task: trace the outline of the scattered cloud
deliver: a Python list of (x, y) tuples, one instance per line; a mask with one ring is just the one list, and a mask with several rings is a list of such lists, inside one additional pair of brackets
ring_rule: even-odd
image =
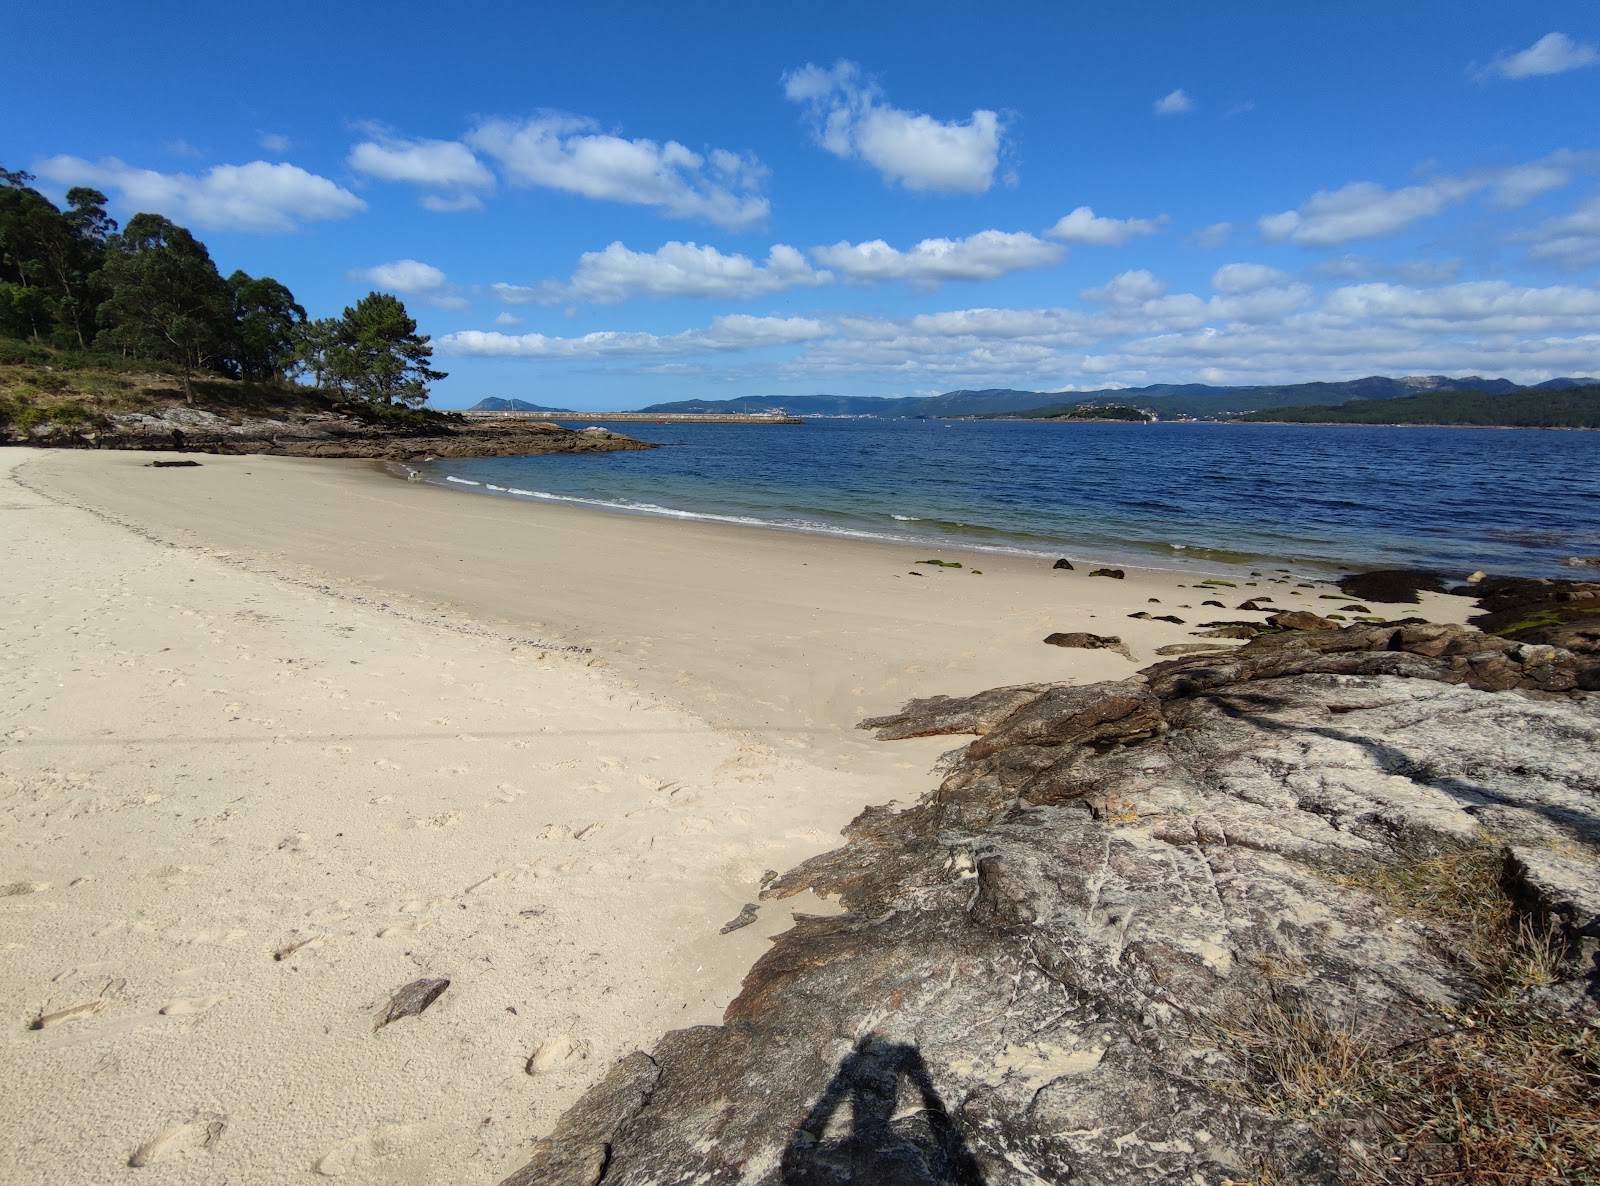
[(261, 132), (258, 136), (257, 143), (262, 150), (274, 153), (283, 153), (288, 151), (292, 145), (291, 139), (285, 135), (269, 132)]
[(1600, 262), (1600, 193), (1587, 199), (1569, 214), (1547, 220), (1522, 237), (1530, 243), (1529, 254), (1533, 259), (1567, 270), (1577, 270)]
[(241, 165), (219, 165), (199, 175), (160, 172), (131, 166), (114, 157), (95, 162), (62, 154), (36, 164), (37, 175), (65, 186), (87, 185), (116, 193), (124, 206), (136, 210), (161, 213), (187, 226), (216, 230), (273, 233), (293, 231), (306, 222), (341, 219), (367, 209), (363, 200), (329, 180), (292, 165), (256, 161)]
[(457, 310), (469, 308), (470, 304), (449, 281), (445, 272), (431, 265), (408, 258), (350, 272), (348, 278), (353, 281), (374, 284), (377, 288), (403, 295), (417, 297), (436, 307)]
[(502, 285), (498, 289), (514, 289), (518, 304), (530, 299), (549, 304), (572, 300), (611, 305), (638, 296), (656, 299), (676, 297), (746, 299), (798, 287), (812, 287), (830, 282), (834, 277), (811, 266), (799, 250), (781, 243), (771, 248), (764, 264), (741, 254), (724, 254), (712, 246), (672, 241), (653, 252), (636, 252), (615, 241), (602, 251), (584, 253), (568, 283), (549, 283), (535, 290)]
[(816, 340), (828, 332), (823, 322), (811, 319), (730, 315), (714, 318), (708, 327), (667, 335), (644, 332), (601, 331), (576, 337), (554, 337), (541, 334), (510, 335), (486, 331), (462, 331), (441, 336), (436, 344), (442, 353), (457, 355), (569, 360), (648, 357), (745, 350), (790, 345)]
[(1168, 285), (1158, 280), (1147, 268), (1122, 272), (1103, 286), (1084, 290), (1080, 295), (1086, 300), (1098, 303), (1119, 306), (1135, 305), (1160, 297), (1166, 293)]
[(1006, 129), (995, 111), (977, 109), (964, 121), (944, 121), (891, 106), (879, 84), (864, 78), (858, 64), (840, 59), (830, 70), (809, 64), (782, 77), (786, 98), (805, 107), (815, 141), (840, 159), (860, 159), (876, 169), (887, 183), (898, 183), (908, 190), (982, 194), (992, 187)]
[(346, 162), (354, 170), (379, 180), (410, 183), (425, 188), (419, 202), (426, 208), (438, 211), (456, 211), (482, 208), (481, 193), (493, 190), (495, 182), (493, 175), (465, 144), (452, 140), (399, 138), (377, 129), (369, 129), (370, 138), (353, 145)]
[(1563, 149), (1531, 162), (1475, 169), (1458, 175), (1435, 175), (1416, 185), (1393, 189), (1368, 181), (1350, 183), (1334, 191), (1320, 191), (1296, 209), (1263, 216), (1258, 221), (1258, 230), (1270, 242), (1287, 240), (1307, 247), (1326, 247), (1393, 234), (1485, 190), (1491, 205), (1501, 208), (1518, 207), (1572, 182), (1575, 174), (1600, 171), (1600, 150), (1576, 151)]
[(199, 159), (205, 155), (204, 151), (182, 138), (163, 141), (161, 147), (169, 155), (191, 159)]
[(908, 385), (936, 388), (1002, 383), (1057, 389), (1211, 377), (1210, 381), (1239, 383), (1351, 377), (1375, 373), (1504, 374), (1525, 380), (1591, 372), (1599, 344), (1600, 291), (1576, 286), (1522, 287), (1499, 281), (1425, 286), (1368, 282), (1335, 288), (1317, 299), (1307, 286), (1274, 269), (1242, 262), (1219, 268), (1212, 278), (1213, 297), (1176, 292), (1147, 270), (1128, 271), (1083, 294), (1088, 304), (1078, 308), (970, 308), (892, 318), (855, 314), (818, 318), (745, 317), (713, 319), (708, 325), (670, 334), (604, 332), (566, 338), (471, 331), (449, 335), (439, 343), (445, 352), (559, 361), (617, 361), (619, 365), (693, 367), (695, 360), (782, 347), (786, 353), (760, 363), (761, 376), (796, 380), (831, 375), (892, 374)]
[(479, 124), (466, 138), (468, 145), (496, 161), (508, 183), (520, 186), (549, 188), (595, 199), (651, 207), (670, 217), (700, 219), (730, 230), (748, 229), (766, 221), (771, 203), (759, 193), (768, 173), (756, 158), (719, 148), (700, 154), (677, 142), (625, 138), (599, 131), (594, 120), (554, 111), (524, 119), (491, 119)]
[(1194, 246), (1201, 249), (1215, 249), (1225, 244), (1231, 236), (1235, 228), (1232, 222), (1223, 221), (1211, 224), (1192, 233), (1189, 237), (1189, 242)]
[(1593, 44), (1578, 42), (1562, 32), (1550, 32), (1520, 52), (1496, 57), (1488, 66), (1474, 73), (1479, 80), (1493, 79), (1514, 80), (1562, 73), (1600, 63), (1600, 49)]
[(1211, 287), (1216, 292), (1226, 294), (1242, 294), (1269, 287), (1280, 286), (1290, 281), (1290, 277), (1284, 272), (1268, 266), (1252, 263), (1233, 263), (1222, 266), (1214, 272), (1211, 281)]
[(1183, 89), (1179, 88), (1168, 93), (1153, 104), (1154, 113), (1160, 115), (1175, 115), (1182, 114), (1192, 111), (1195, 105), (1192, 99)]
[(1371, 182), (1355, 182), (1333, 191), (1320, 191), (1297, 209), (1264, 216), (1257, 222), (1261, 235), (1272, 243), (1286, 239), (1303, 246), (1326, 247), (1395, 233), (1469, 195), (1482, 184), (1468, 179), (1442, 177), (1424, 184), (1392, 190)]
[(1346, 253), (1319, 261), (1310, 270), (1316, 274), (1341, 279), (1395, 279), (1410, 284), (1422, 284), (1433, 285), (1453, 282), (1460, 273), (1462, 261), (1458, 259), (1387, 261), (1353, 253)]
[(1061, 218), (1054, 226), (1044, 232), (1047, 236), (1067, 242), (1103, 246), (1119, 246), (1131, 238), (1155, 234), (1167, 220), (1165, 215), (1155, 219), (1119, 219), (1096, 216), (1090, 206), (1080, 206)]
[(507, 311), (502, 311), (495, 316), (494, 325), (504, 328), (512, 328), (519, 327), (524, 324), (524, 319)]
[(901, 280), (926, 291), (952, 280), (992, 280), (1017, 270), (1057, 263), (1066, 255), (1064, 249), (1028, 233), (985, 230), (961, 239), (932, 238), (923, 240), (903, 252), (880, 239), (853, 244), (846, 242), (812, 249), (811, 255), (818, 263), (835, 270), (851, 282), (864, 283)]

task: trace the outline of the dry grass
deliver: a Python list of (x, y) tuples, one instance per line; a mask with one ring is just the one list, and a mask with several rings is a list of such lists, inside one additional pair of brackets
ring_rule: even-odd
[(1439, 1015), (1424, 1033), (1399, 1042), (1349, 1021), (1340, 1022), (1268, 980), (1269, 994), (1241, 1019), (1219, 1027), (1222, 1039), (1244, 1071), (1243, 1094), (1268, 1113), (1308, 1123), (1331, 1149), (1343, 1153), (1351, 1180), (1377, 1184), (1446, 1183), (1461, 1186), (1600, 1184), (1600, 1029), (1539, 1005), (1530, 991), (1554, 983), (1566, 972), (1559, 946), (1516, 913), (1499, 888), (1504, 862), (1496, 846), (1480, 842), (1459, 851), (1378, 867), (1343, 880), (1369, 894), (1389, 913), (1422, 920), (1437, 931), (1448, 955), (1478, 988), (1469, 1006)]

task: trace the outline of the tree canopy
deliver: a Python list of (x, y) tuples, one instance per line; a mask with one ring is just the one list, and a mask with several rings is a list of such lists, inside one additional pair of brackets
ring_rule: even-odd
[(418, 406), (427, 400), (427, 385), (448, 376), (431, 368), (432, 349), (429, 336), (417, 334), (417, 322), (408, 315), (402, 302), (391, 294), (371, 292), (354, 306), (346, 308), (323, 345), (322, 365), (326, 375), (342, 393), (372, 404)]
[(428, 399), (428, 385), (447, 376), (431, 367), (432, 348), (396, 295), (372, 292), (337, 318), (310, 319), (284, 283), (238, 270), (223, 278), (205, 245), (187, 229), (156, 213), (137, 213), (122, 230), (106, 212), (106, 195), (84, 186), (68, 190), (64, 210), (34, 188), (31, 174), (0, 168), (0, 338), (20, 339), (59, 349), (110, 352), (180, 367), (190, 400), (196, 371), (280, 385), (307, 381), (344, 399), (385, 406), (419, 406)]

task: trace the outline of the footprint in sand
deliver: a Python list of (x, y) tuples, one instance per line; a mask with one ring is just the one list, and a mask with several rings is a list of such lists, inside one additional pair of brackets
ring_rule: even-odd
[(416, 1125), (389, 1125), (380, 1127), (368, 1133), (340, 1142), (316, 1161), (311, 1168), (321, 1176), (338, 1176), (398, 1154), (414, 1139)]
[(50, 883), (43, 882), (19, 881), (0, 886), (0, 898), (20, 896), (46, 891), (50, 888)]
[(386, 758), (379, 758), (373, 761), (373, 765), (379, 769), (386, 770), (401, 770), (400, 764)]
[(432, 926), (437, 922), (436, 918), (432, 916), (423, 917), (383, 927), (376, 934), (376, 938), (383, 939), (412, 934)]
[(274, 951), (273, 956), (274, 960), (281, 962), (303, 951), (310, 951), (320, 947), (332, 940), (333, 936), (326, 933), (318, 933), (307, 937), (292, 940)]
[(432, 816), (414, 819), (409, 826), (414, 829), (435, 828), (446, 828), (455, 826), (460, 822), (461, 814), (455, 811), (449, 811)]
[(586, 1059), (589, 1054), (589, 1046), (587, 1042), (563, 1034), (547, 1039), (526, 1062), (525, 1070), (528, 1075), (546, 1074), (570, 1061)]
[(42, 1012), (34, 1018), (29, 1027), (32, 1031), (43, 1030), (67, 1021), (76, 1020), (98, 1015), (106, 1009), (108, 1002), (103, 997), (46, 1013)]
[(129, 1157), (127, 1163), (131, 1168), (142, 1168), (173, 1157), (204, 1151), (214, 1147), (227, 1128), (227, 1117), (220, 1114), (206, 1114), (168, 1128), (141, 1144)]
[(227, 1000), (226, 993), (211, 996), (173, 1000), (160, 1008), (159, 1014), (163, 1016), (186, 1016), (204, 1012)]

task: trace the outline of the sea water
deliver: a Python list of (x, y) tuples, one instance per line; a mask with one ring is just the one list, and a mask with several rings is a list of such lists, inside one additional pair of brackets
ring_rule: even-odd
[(749, 526), (1170, 568), (1232, 569), (1247, 564), (1342, 569), (1415, 566), (1461, 577), (1477, 568), (1504, 575), (1582, 576), (1565, 559), (1600, 555), (1600, 434), (1591, 432), (1337, 426), (820, 419), (799, 426), (618, 423), (613, 429), (670, 447), (650, 451), (441, 460), (417, 467), (423, 479), (467, 492)]

